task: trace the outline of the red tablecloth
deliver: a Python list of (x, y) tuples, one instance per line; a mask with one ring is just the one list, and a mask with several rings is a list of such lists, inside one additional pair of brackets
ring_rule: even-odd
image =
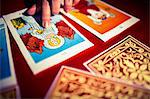
[[(137, 23), (120, 34), (114, 37), (108, 41), (104, 42), (86, 30), (84, 29), (74, 22), (67, 18), (80, 32), (92, 42), (93, 42), (95, 46), (90, 48), (91, 49), (86, 50), (79, 54), (65, 61), (46, 70), (35, 76), (31, 71), (20, 51), (15, 41), (10, 33), (11, 48), (14, 62), (15, 69), (19, 86), (21, 91), (21, 96), (24, 98), (43, 98), (47, 92), (53, 81), (59, 70), (62, 65), (66, 65), (72, 67), (87, 70), (83, 65), (83, 61), (84, 62), (101, 52), (105, 50), (119, 41), (128, 35), (131, 35), (139, 40), (148, 46), (150, 46), (150, 40), (149, 21), (149, 0), (103, 0), (114, 6), (138, 18), (140, 18), (140, 22)], [(26, 7), (24, 3), (25, 0), (1, 0), (1, 15), (3, 15), (17, 11), (22, 9)], [(27, 0), (30, 1), (32, 0)]]

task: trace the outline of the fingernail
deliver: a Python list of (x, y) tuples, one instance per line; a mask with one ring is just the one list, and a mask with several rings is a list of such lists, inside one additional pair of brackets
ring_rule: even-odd
[(47, 21), (45, 24), (45, 28), (46, 28), (50, 25), (49, 24)]
[(67, 9), (66, 7), (66, 12), (68, 12), (72, 9), (69, 7)]
[(46, 28), (48, 27), (48, 22), (42, 22), (43, 27)]
[(44, 24), (44, 22), (42, 22), (42, 26), (45, 27)]
[(56, 15), (60, 13), (55, 11), (55, 13), (53, 10), (53, 15)]
[(66, 10), (67, 14), (70, 10), (68, 9)]

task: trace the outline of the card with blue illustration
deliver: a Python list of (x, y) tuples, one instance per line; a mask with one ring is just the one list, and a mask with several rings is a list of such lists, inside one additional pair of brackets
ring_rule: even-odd
[(31, 16), (27, 16), (23, 15), (23, 14), (26, 9), (20, 11), (6, 15), (4, 17), (9, 28), (21, 51), (33, 73), (36, 74), (44, 70), (61, 62), (75, 55), (92, 46), (94, 45), (87, 39), (75, 28), (62, 16), (60, 15), (56, 15), (51, 17), (51, 23), (49, 27), (48, 28), (44, 28), (41, 26), (39, 24), (35, 19), (35, 18)]
[(15, 73), (13, 61), (11, 52), (10, 43), (8, 32), (7, 27), (3, 19), (1, 17), (0, 19), (0, 97), (3, 98), (2, 93), (5, 93), (6, 90), (10, 92), (10, 90), (15, 89), (16, 91), (17, 92), (13, 94), (17, 97), (14, 99), (18, 98), (16, 99), (19, 99), (18, 95), (20, 94), (16, 94), (19, 92), (19, 88), (16, 87), (18, 86)]
[(16, 80), (14, 68), (12, 57), (10, 46), (9, 36), (8, 34), (6, 25), (3, 19), (1, 17), (0, 20), (0, 86), (1, 84), (0, 89), (4, 89), (3, 88), (11, 86), (16, 84)]

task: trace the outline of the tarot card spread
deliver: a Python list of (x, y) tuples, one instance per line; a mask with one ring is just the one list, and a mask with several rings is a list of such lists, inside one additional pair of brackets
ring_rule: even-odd
[(70, 18), (79, 24), (104, 41), (106, 41), (108, 40), (114, 36), (120, 33), (124, 30), (131, 26), (132, 25), (139, 21), (140, 20), (122, 11), (107, 4), (100, 0), (80, 0), (80, 2), (68, 13), (67, 13), (62, 9), (61, 11), (62, 13)]
[(63, 67), (60, 71), (52, 85), (45, 98), (46, 99), (133, 99), (131, 98), (140, 99), (148, 99), (149, 96), (150, 98), (150, 93), (147, 92), (141, 89), (137, 89), (137, 88), (116, 82), (111, 81), (103, 78), (99, 78), (88, 73), (84, 71), (78, 70), (73, 68)]
[(51, 25), (46, 29), (45, 29), (38, 24), (34, 18), (30, 16), (26, 16), (22, 14), (25, 10), (23, 10), (4, 16), (4, 17), (10, 29), (12, 34), (18, 45), (22, 53), (30, 67), (34, 74), (36, 74), (46, 69), (51, 66), (55, 65), (75, 55), (92, 46), (94, 45), (89, 41), (82, 35), (80, 34), (78, 30), (77, 30), (66, 20), (60, 15), (58, 15), (51, 17)]
[(137, 40), (134, 38), (130, 36), (128, 36), (123, 40), (112, 47), (93, 58), (83, 64), (91, 71), (91, 72), (99, 76), (101, 76), (112, 79), (114, 80), (123, 82), (128, 83), (133, 85), (137, 85), (139, 87), (150, 90), (150, 48), (141, 43)]

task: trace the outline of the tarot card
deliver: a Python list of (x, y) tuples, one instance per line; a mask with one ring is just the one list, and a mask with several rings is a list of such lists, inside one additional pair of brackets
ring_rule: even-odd
[(1, 92), (0, 93), (0, 99), (21, 99), (20, 95), (19, 91), (20, 93), (18, 86), (12, 88), (10, 88)]
[(14, 67), (12, 56), (11, 52), (10, 43), (7, 27), (4, 20), (1, 17), (0, 20), (0, 99), (11, 99), (9, 98), (16, 99), (20, 99), (20, 93), (16, 78)]
[(116, 44), (105, 51), (101, 53), (93, 58), (84, 63), (84, 64), (93, 74), (115, 80), (133, 85), (140, 86), (138, 87), (144, 88), (150, 90), (150, 48), (145, 45), (131, 36), (129, 35), (124, 39)]
[(63, 61), (75, 55), (92, 46), (94, 45), (87, 39), (76, 29), (64, 18), (60, 15), (58, 15), (51, 17), (51, 25), (46, 29), (40, 26), (32, 16), (26, 16), (22, 14), (26, 9), (7, 15), (5, 15), (4, 18), (9, 27), (12, 34), (19, 47), (29, 66), (34, 74), (36, 74), (46, 69)]
[(0, 90), (4, 89), (5, 88), (11, 87), (17, 85), (15, 73), (14, 69), (14, 65), (13, 63), (11, 51), (10, 46), (9, 36), (8, 34), (7, 27), (3, 19), (1, 17), (0, 20)]
[(105, 42), (111, 38), (117, 35), (134, 24), (139, 21), (139, 19), (132, 16), (110, 5), (100, 0), (80, 0), (80, 1), (71, 11), (67, 13), (62, 9), (61, 10), (62, 13), (73, 20), (79, 24), (84, 28), (88, 30), (95, 35), (101, 39)]
[(150, 97), (150, 93), (145, 90), (137, 88), (134, 86), (132, 86), (125, 84), (117, 82), (103, 78), (100, 78), (92, 75), (91, 73), (76, 69), (64, 66), (63, 66), (59, 72), (51, 87), (46, 95), (45, 99), (125, 99), (130, 99), (134, 97), (135, 99), (139, 99), (143, 98), (144, 99), (149, 99), (146, 97)]

